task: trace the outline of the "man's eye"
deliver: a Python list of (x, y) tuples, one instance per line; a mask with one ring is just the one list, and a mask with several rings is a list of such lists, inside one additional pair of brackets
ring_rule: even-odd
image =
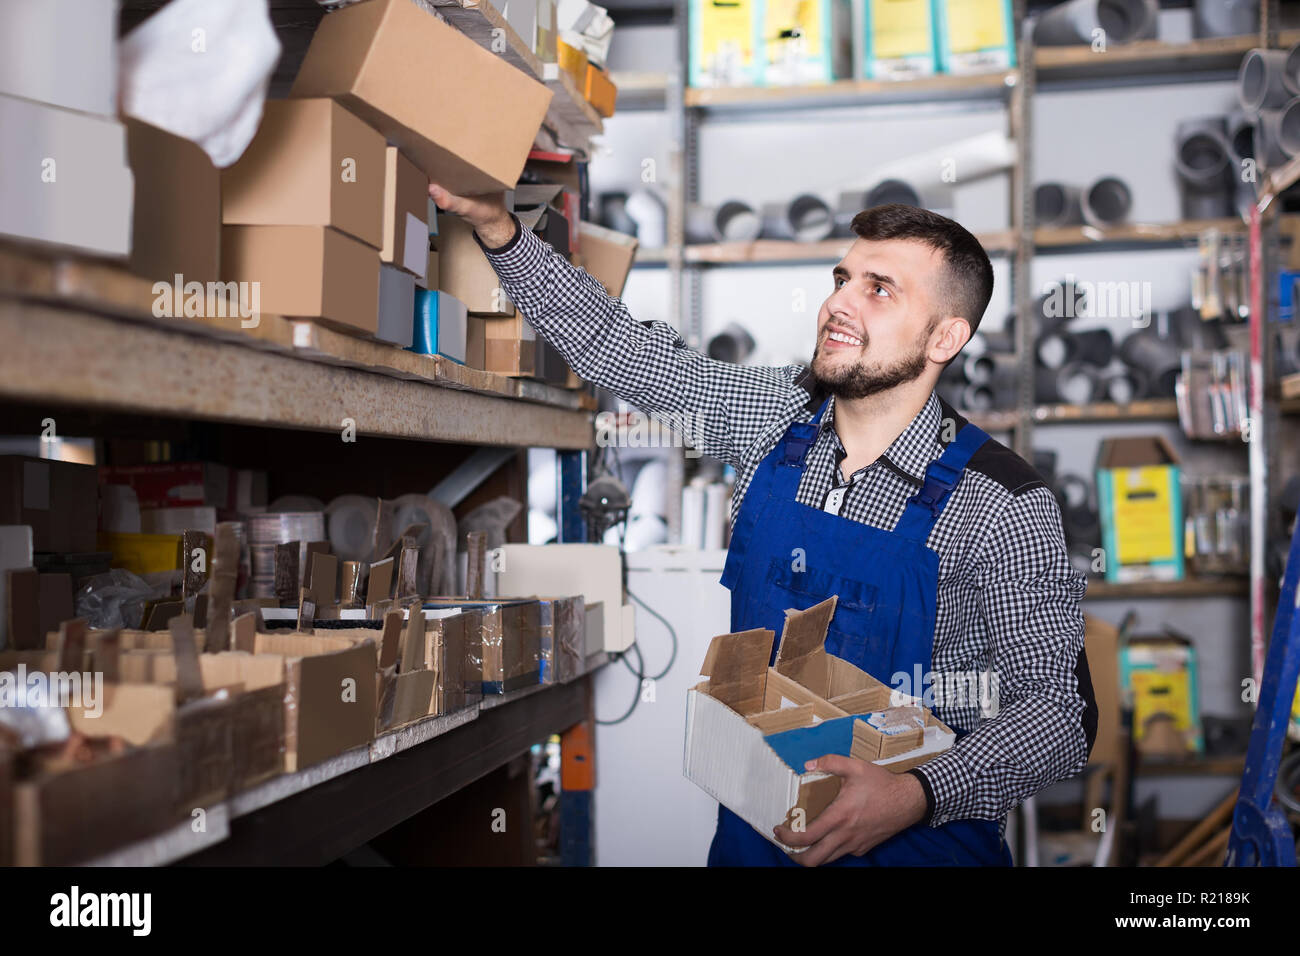
[(836, 277), (834, 280), (834, 288), (839, 289), (847, 280), (842, 277)]
[(872, 286), (875, 293), (883, 293), (883, 297), (889, 297), (891, 293), (890, 293), (888, 289), (881, 285), (877, 284)]

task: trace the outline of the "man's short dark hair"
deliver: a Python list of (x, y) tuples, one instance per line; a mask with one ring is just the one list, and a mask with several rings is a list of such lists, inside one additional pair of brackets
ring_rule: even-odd
[(939, 251), (944, 256), (946, 277), (938, 299), (944, 316), (958, 316), (966, 319), (974, 335), (991, 298), (994, 280), (990, 259), (975, 236), (955, 221), (922, 208), (896, 203), (872, 207), (857, 214), (851, 222), (852, 231), (860, 238), (871, 241), (898, 240), (915, 240)]

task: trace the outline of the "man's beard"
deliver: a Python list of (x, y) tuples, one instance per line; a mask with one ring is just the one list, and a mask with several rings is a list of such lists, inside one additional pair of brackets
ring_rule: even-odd
[(815, 381), (838, 399), (851, 400), (862, 399), (913, 381), (923, 373), (927, 365), (926, 348), (927, 335), (918, 340), (916, 350), (912, 355), (884, 368), (870, 368), (862, 361), (824, 373), (817, 369), (818, 353), (814, 355), (812, 369)]

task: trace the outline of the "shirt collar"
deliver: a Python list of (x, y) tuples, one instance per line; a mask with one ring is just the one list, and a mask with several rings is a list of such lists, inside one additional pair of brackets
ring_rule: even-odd
[[(920, 411), (881, 456), (895, 471), (920, 486), (927, 465), (934, 459), (940, 450), (939, 431), (942, 415), (940, 403), (936, 393), (932, 391)], [(838, 445), (838, 436), (833, 434), (835, 399), (831, 396), (820, 426), (820, 433), (824, 435), (830, 432)]]

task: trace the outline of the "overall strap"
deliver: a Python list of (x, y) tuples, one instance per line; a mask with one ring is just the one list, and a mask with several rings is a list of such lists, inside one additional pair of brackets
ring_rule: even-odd
[(962, 473), (975, 451), (989, 440), (989, 435), (977, 426), (968, 422), (937, 459), (932, 460), (926, 467), (922, 488), (907, 500), (904, 511), (894, 529), (894, 533), (924, 544), (953, 490), (960, 481)]
[(768, 453), (755, 471), (742, 501), (740, 511), (733, 525), (728, 555), (722, 578), (723, 585), (734, 589), (738, 581), (745, 554), (756, 531), (756, 525), (769, 499), (794, 501), (803, 471), (803, 462), (808, 450), (816, 440), (820, 424), (829, 399), (821, 408), (811, 423), (792, 422), (773, 449)]
[(791, 422), (772, 454), (772, 492), (775, 497), (792, 500), (796, 497), (807, 453), (817, 439), (822, 419), (829, 403), (829, 397), (820, 407), (814, 418), (808, 422)]

